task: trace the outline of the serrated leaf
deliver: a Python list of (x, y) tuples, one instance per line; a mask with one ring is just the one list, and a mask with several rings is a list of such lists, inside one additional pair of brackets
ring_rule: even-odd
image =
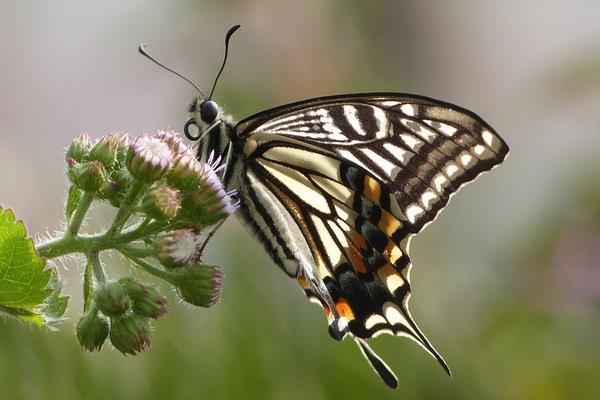
[(64, 312), (68, 299), (60, 295), (60, 283), (55, 275), (50, 270), (46, 268), (45, 261), (36, 255), (32, 240), (28, 237), (22, 221), (15, 221), (13, 211), (0, 209), (0, 311), (11, 316), (40, 325), (45, 325), (58, 319)]
[(78, 206), (80, 202), (81, 196), (81, 190), (77, 187), (75, 185), (71, 185), (68, 195), (66, 207), (66, 215), (67, 221), (71, 221), (70, 220), (73, 214)]

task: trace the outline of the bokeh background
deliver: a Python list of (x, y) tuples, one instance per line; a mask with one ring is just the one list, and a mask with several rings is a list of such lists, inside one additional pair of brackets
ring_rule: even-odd
[[(513, 150), (505, 164), (461, 191), (440, 218), (413, 242), (413, 316), (454, 370), (450, 380), (432, 358), (408, 340), (381, 336), (372, 342), (400, 377), (399, 392), (390, 391), (375, 377), (351, 341), (338, 343), (329, 338), (321, 309), (308, 304), (296, 284), (279, 271), (236, 219), (229, 220), (211, 245), (206, 260), (222, 266), (227, 274), (222, 302), (210, 310), (187, 308), (171, 292), (172, 315), (156, 324), (153, 347), (138, 357), (126, 357), (108, 348), (93, 356), (80, 352), (73, 330), (81, 308), (80, 267), (72, 262), (57, 265), (72, 298), (68, 321), (54, 334), (9, 320), (0, 320), (0, 399), (387, 399), (595, 399), (600, 397), (600, 7), (599, 1), (509, 0), (501, 2), (459, 1), (281, 1), (275, 0), (46, 2), (1, 0), (0, 5), (0, 205), (12, 207), (33, 234), (58, 230), (65, 186), (63, 150), (81, 130), (98, 137), (110, 131), (149, 132), (168, 127), (180, 130), (187, 117), (185, 108), (195, 94), (189, 85), (137, 55), (136, 45), (147, 41), (156, 56), (208, 89), (221, 62), (223, 34), (234, 22), (244, 25), (232, 41), (230, 59), (215, 98), (238, 118), (275, 105), (320, 95), (368, 91), (414, 92), (459, 104), (483, 116), (508, 142)], [(99, 209), (90, 231), (107, 223), (108, 209)], [(108, 259), (113, 277), (125, 271), (118, 258)]]

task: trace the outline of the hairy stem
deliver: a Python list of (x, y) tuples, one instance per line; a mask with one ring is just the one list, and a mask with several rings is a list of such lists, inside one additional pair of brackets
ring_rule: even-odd
[(117, 213), (112, 225), (107, 232), (107, 236), (112, 237), (119, 233), (125, 225), (127, 221), (132, 214), (134, 212), (140, 197), (143, 192), (143, 189), (147, 184), (139, 180), (135, 180), (132, 187), (130, 189)]
[(91, 192), (84, 192), (81, 198), (80, 202), (75, 211), (72, 217), (66, 234), (70, 235), (75, 236), (79, 231), (89, 208), (94, 198), (94, 194)]
[(102, 284), (106, 282), (106, 280), (105, 273), (100, 261), (99, 256), (99, 252), (94, 250), (91, 254), (91, 261), (94, 274), (95, 277), (98, 282)]
[(85, 270), (84, 274), (83, 287), (84, 309), (84, 312), (87, 312), (90, 308), (92, 303), (93, 295), (93, 263), (91, 257), (91, 253), (86, 254), (87, 261)]

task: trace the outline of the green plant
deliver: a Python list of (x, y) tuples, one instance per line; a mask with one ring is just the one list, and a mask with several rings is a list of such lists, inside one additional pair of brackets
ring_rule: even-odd
[[(200, 163), (174, 132), (161, 131), (152, 136), (142, 135), (133, 140), (125, 133), (111, 133), (92, 144), (87, 134), (82, 133), (71, 143), (66, 153), (67, 173), (70, 183), (65, 209), (66, 227), (64, 231), (36, 245), (28, 238), (23, 223), (15, 221), (12, 211), (0, 209), (0, 312), (50, 328), (63, 319), (69, 298), (61, 294), (60, 279), (55, 270), (46, 267), (46, 261), (74, 253), (85, 254), (84, 272), (82, 281), (84, 302), (82, 315), (77, 325), (77, 336), (82, 348), (88, 351), (99, 351), (108, 337), (122, 354), (136, 354), (150, 346), (151, 320), (166, 316), (168, 312), (167, 300), (154, 288), (142, 284), (132, 277), (108, 277), (100, 258), (104, 251), (117, 251), (134, 267), (172, 284), (184, 301), (197, 306), (210, 307), (218, 301), (221, 289), (222, 273), (219, 268), (202, 264), (201, 257), (205, 242), (201, 232), (211, 226), (220, 223), (237, 209), (231, 192), (226, 192), (218, 176), (220, 160), (211, 157), (207, 163)], [(103, 233), (87, 234), (81, 232), (82, 225), (94, 200), (107, 203), (116, 208), (116, 214), (111, 224)]]

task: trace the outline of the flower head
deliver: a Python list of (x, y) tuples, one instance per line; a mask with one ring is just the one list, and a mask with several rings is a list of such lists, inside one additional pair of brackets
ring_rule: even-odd
[(117, 155), (117, 143), (116, 138), (110, 135), (107, 135), (98, 140), (91, 149), (89, 155), (90, 160), (100, 161), (104, 166), (107, 170), (111, 170), (114, 165), (116, 161)]
[(173, 155), (168, 145), (159, 139), (143, 135), (137, 138), (130, 147), (127, 157), (127, 167), (131, 174), (136, 178), (148, 181), (154, 181), (160, 179), (170, 166), (172, 161)]
[(135, 355), (147, 349), (151, 343), (151, 333), (150, 324), (148, 318), (132, 314), (118, 317), (111, 318), (110, 340), (115, 348), (125, 355)]
[(137, 315), (156, 319), (167, 316), (169, 310), (167, 300), (155, 289), (151, 287), (143, 285), (132, 278), (126, 276), (118, 281), (121, 286), (123, 286), (133, 301), (133, 312)]
[(163, 184), (148, 191), (145, 195), (142, 201), (142, 208), (147, 215), (157, 220), (169, 220), (176, 217), (181, 207), (181, 202), (178, 190), (172, 187)]
[(117, 161), (122, 165), (125, 163), (128, 151), (131, 146), (131, 138), (127, 133), (123, 132), (113, 132), (108, 135), (111, 139), (115, 143), (117, 152)]
[(82, 164), (73, 164), (69, 173), (69, 175), (76, 186), (85, 191), (92, 192), (97, 192), (105, 185), (107, 173), (106, 169), (100, 161), (94, 161), (86, 162)]
[(158, 251), (158, 259), (165, 267), (170, 269), (184, 266), (192, 263), (199, 259), (200, 255), (201, 240), (200, 236), (193, 231), (188, 229), (181, 229), (183, 230), (172, 231), (167, 234), (158, 240), (156, 244)]
[(97, 307), (104, 315), (112, 317), (124, 315), (126, 313), (132, 308), (132, 301), (126, 290), (117, 282), (111, 282), (103, 285), (98, 288), (95, 293), (95, 303)]
[(234, 213), (238, 207), (238, 203), (233, 200), (236, 191), (226, 191), (224, 186), (217, 174), (226, 166), (220, 163), (222, 158), (214, 158), (212, 153), (206, 164), (202, 165), (202, 180), (199, 186), (187, 196), (187, 202), (192, 210), (192, 216), (196, 216), (203, 225), (210, 225)]
[(88, 134), (82, 131), (79, 136), (72, 141), (67, 151), (66, 156), (67, 161), (73, 160), (79, 163), (86, 161), (90, 151), (91, 146), (91, 142), (90, 138)]
[(193, 155), (187, 146), (183, 142), (181, 138), (173, 131), (165, 131), (163, 130), (158, 132), (153, 136), (166, 144), (175, 156), (184, 154), (189, 155), (193, 157)]
[(223, 271), (218, 267), (214, 266), (192, 265), (193, 266), (184, 267), (175, 271), (172, 279), (177, 288), (178, 293), (183, 300), (193, 305), (204, 307), (210, 307), (219, 302), (222, 288)]
[(99, 314), (96, 309), (92, 309), (83, 315), (77, 324), (76, 331), (78, 340), (82, 348), (87, 351), (92, 352), (99, 351), (109, 335), (109, 325), (105, 318), (100, 315)]
[(187, 193), (192, 191), (198, 187), (202, 181), (203, 177), (203, 169), (201, 164), (193, 155), (185, 154), (179, 154), (174, 157), (172, 168), (171, 168), (167, 177), (167, 182), (172, 185), (178, 188), (183, 192)]

